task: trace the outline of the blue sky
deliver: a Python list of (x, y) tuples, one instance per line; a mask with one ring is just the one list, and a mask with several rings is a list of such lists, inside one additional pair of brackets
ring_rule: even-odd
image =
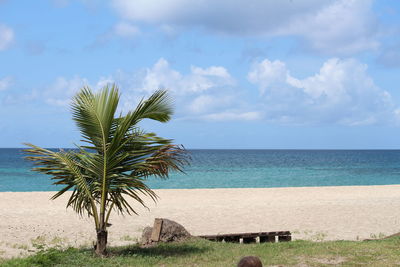
[(148, 96), (157, 88), (168, 88), (174, 100), (176, 112), (172, 121), (167, 124), (142, 122), (141, 127), (172, 139), (188, 148), (247, 148), (320, 149), (373, 148), (400, 149), (400, 5), (399, 1), (339, 0), (248, 0), (193, 1), (183, 0), (110, 0), (54, 0), (22, 1), (0, 0), (0, 147), (21, 147), (24, 141), (47, 147), (70, 147), (79, 142), (79, 135), (72, 121), (68, 106), (69, 100), (82, 86), (87, 85), (96, 90), (108, 83), (117, 83), (121, 90), (121, 112), (133, 108), (142, 97)]

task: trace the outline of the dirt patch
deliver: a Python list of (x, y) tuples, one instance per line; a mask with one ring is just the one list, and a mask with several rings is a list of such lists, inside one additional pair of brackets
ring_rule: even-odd
[(314, 261), (323, 264), (334, 265), (338, 265), (343, 263), (346, 262), (347, 259), (339, 256), (340, 257), (323, 258), (317, 258), (312, 260)]

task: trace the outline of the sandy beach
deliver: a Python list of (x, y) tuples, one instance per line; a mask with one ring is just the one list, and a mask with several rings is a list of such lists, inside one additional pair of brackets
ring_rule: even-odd
[[(149, 211), (136, 205), (139, 216), (118, 216), (115, 212), (111, 219), (112, 225), (109, 229), (109, 245), (122, 245), (134, 242), (140, 238), (142, 229), (153, 224), (153, 219), (159, 217), (173, 219), (185, 226), (193, 235), (261, 231), (292, 231), (294, 239), (329, 240), (358, 240), (400, 232), (400, 185), (388, 186), (361, 186), (282, 188), (230, 189), (199, 189), (155, 190), (160, 198), (157, 205), (148, 200)], [(49, 199), (55, 192), (1, 192), (0, 197), (0, 257), (9, 257), (25, 255), (31, 251), (33, 244), (39, 245), (44, 244), (51, 246), (90, 246), (95, 237), (94, 225), (91, 219), (79, 217), (73, 210), (65, 208), (67, 196), (53, 201)]]

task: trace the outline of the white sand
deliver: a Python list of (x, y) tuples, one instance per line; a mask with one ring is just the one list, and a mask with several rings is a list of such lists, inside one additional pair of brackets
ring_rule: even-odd
[[(154, 217), (170, 218), (182, 224), (194, 235), (242, 232), (273, 231), (291, 230), (295, 239), (329, 240), (340, 239), (353, 240), (369, 238), (381, 235), (389, 235), (400, 231), (400, 185), (384, 186), (321, 187), (287, 188), (229, 189), (155, 190), (160, 197), (157, 205), (147, 200), (151, 211), (138, 207), (139, 216), (118, 216), (115, 212), (111, 219), (112, 227), (109, 228), (109, 245), (117, 245), (128, 244), (140, 237), (142, 229), (153, 224)], [(67, 196), (53, 201), (49, 199), (54, 192), (35, 192), (19, 193), (7, 192), (0, 194), (0, 257), (9, 257), (23, 255), (32, 247), (32, 243), (52, 245), (74, 246), (89, 245), (95, 237), (94, 224), (91, 219), (81, 218), (70, 209), (65, 208)]]

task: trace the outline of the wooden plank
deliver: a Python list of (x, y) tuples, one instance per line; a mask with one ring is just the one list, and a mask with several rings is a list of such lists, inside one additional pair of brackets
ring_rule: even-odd
[(251, 238), (255, 237), (254, 238), (259, 236), (259, 234), (257, 233), (244, 233), (239, 235), (244, 238)]
[(225, 242), (239, 243), (240, 241), (240, 237), (239, 235), (233, 236), (233, 235), (231, 236), (226, 236), (224, 239)]
[(241, 239), (246, 239), (245, 243), (248, 242), (252, 242), (258, 237), (260, 241), (260, 243), (267, 242), (275, 242), (276, 237), (278, 237), (278, 241), (291, 241), (291, 232), (289, 231), (277, 231), (273, 232), (269, 232), (243, 233), (227, 234), (209, 235), (199, 236), (199, 237), (214, 241), (222, 241), (224, 238), (225, 242), (236, 242), (236, 240)]
[(291, 236), (287, 235), (288, 236), (279, 236), (278, 239), (279, 242), (286, 242), (291, 241)]
[(163, 220), (159, 218), (156, 218), (154, 222), (154, 224), (151, 236), (151, 240), (155, 242), (158, 242), (160, 240), (160, 236), (163, 222)]
[(262, 235), (264, 236), (260, 236), (260, 243), (269, 242), (274, 243), (275, 241), (275, 235)]
[(290, 235), (292, 234), (288, 231), (282, 231), (278, 232), (265, 232), (241, 233), (227, 234), (209, 235), (204, 235), (198, 236), (203, 238), (214, 237), (221, 237), (221, 236), (225, 237), (229, 236), (230, 237), (239, 236), (250, 237), (265, 236), (274, 235), (278, 236), (281, 235), (283, 236)]
[(254, 237), (243, 237), (243, 243), (246, 244), (252, 243), (256, 243), (256, 238)]
[(278, 234), (276, 235), (283, 236), (289, 235), (292, 234), (288, 231), (281, 231), (276, 233)]

